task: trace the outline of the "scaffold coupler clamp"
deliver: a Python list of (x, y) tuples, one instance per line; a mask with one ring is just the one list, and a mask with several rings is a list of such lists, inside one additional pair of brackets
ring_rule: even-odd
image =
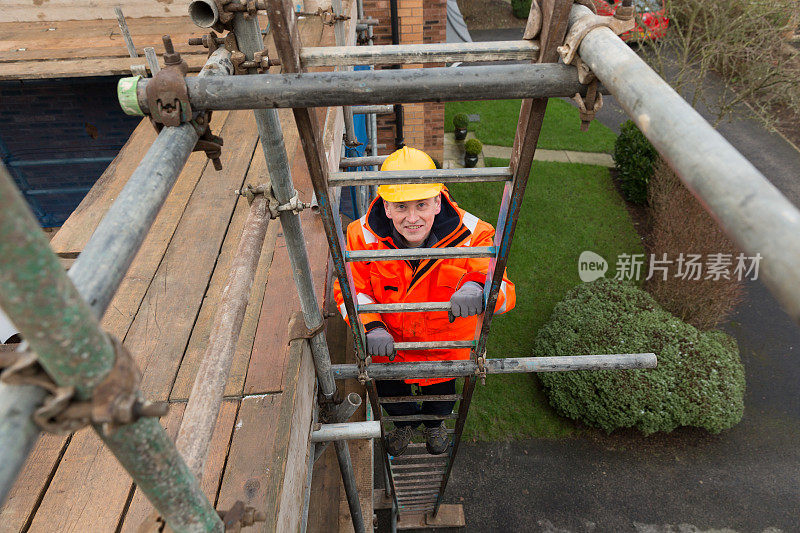
[(367, 356), (362, 359), (357, 355), (357, 361), (358, 375), (357, 379), (362, 386), (365, 386), (367, 382), (371, 379), (367, 373), (367, 368), (371, 361), (371, 357)]
[(115, 363), (104, 379), (95, 387), (89, 399), (77, 399), (74, 386), (58, 386), (41, 366), (35, 353), (29, 352), (15, 353), (13, 360), (7, 356), (0, 363), (4, 367), (0, 381), (6, 384), (39, 386), (50, 393), (40, 408), (34, 412), (33, 419), (45, 431), (60, 435), (67, 435), (90, 424), (100, 425), (106, 435), (119, 426), (133, 423), (143, 417), (160, 417), (166, 415), (168, 408), (168, 403), (152, 403), (143, 399), (139, 388), (141, 376), (130, 353), (119, 340), (109, 335), (115, 355)]
[(184, 123), (190, 123), (198, 134), (198, 140), (192, 151), (203, 151), (212, 162), (217, 171), (223, 170), (220, 158), (223, 139), (210, 131), (211, 111), (194, 113), (190, 103), (185, 79), (189, 67), (179, 53), (175, 51), (170, 37), (166, 34), (163, 39), (165, 49), (164, 60), (165, 66), (148, 83), (146, 89), (147, 104), (150, 111), (150, 120), (158, 133), (166, 126), (178, 126)]
[(284, 212), (291, 212), (297, 216), (303, 210), (311, 207), (311, 203), (305, 203), (300, 200), (298, 192), (295, 189), (293, 195), (286, 204), (280, 204), (270, 187), (269, 203), (268, 206), (270, 213), (270, 218), (275, 219), (279, 218), (280, 214)]
[(484, 354), (477, 357), (477, 365), (476, 369), (475, 374), (480, 380), (482, 386), (485, 386), (486, 376), (485, 362), (486, 360), (486, 354), (484, 351)]

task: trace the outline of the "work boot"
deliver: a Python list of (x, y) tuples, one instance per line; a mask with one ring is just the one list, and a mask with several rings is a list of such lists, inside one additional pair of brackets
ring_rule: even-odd
[(450, 441), (447, 433), (445, 423), (441, 421), (440, 425), (432, 428), (425, 427), (426, 447), (429, 454), (433, 455), (437, 455), (445, 453), (449, 446)]
[(413, 428), (409, 426), (399, 426), (385, 436), (386, 452), (393, 456), (398, 456), (403, 454), (407, 448), (413, 436)]

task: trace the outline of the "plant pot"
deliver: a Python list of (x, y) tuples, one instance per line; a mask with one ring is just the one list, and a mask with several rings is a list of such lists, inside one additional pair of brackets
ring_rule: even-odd
[(465, 167), (470, 168), (471, 168), (475, 167), (479, 159), (479, 155), (465, 155), (464, 159)]
[(467, 130), (466, 128), (464, 129), (456, 129), (454, 130), (454, 134), (455, 140), (459, 141), (463, 141), (466, 138), (467, 134)]

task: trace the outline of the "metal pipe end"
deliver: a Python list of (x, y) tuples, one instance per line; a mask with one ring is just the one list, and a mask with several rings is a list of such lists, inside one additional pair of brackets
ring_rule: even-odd
[(192, 21), (198, 26), (204, 28), (209, 28), (216, 24), (219, 20), (219, 12), (216, 3), (212, 0), (194, 0), (189, 4), (188, 9), (189, 15)]
[(355, 393), (356, 392), (352, 392), (347, 395), (345, 402), (346, 401), (355, 409), (359, 408), (362, 402), (362, 399), (359, 394)]

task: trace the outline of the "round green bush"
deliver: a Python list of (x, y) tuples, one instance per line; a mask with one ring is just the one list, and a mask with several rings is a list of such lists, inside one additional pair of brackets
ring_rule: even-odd
[(511, 0), (512, 11), (513, 15), (517, 18), (524, 19), (528, 18), (531, 6), (531, 0)]
[(467, 115), (462, 113), (458, 113), (453, 116), (452, 120), (454, 129), (460, 130), (467, 129), (469, 121)]
[(744, 406), (745, 376), (735, 339), (719, 331), (702, 332), (661, 309), (650, 295), (628, 282), (600, 278), (572, 289), (556, 307), (550, 320), (538, 333), (534, 345), (534, 355), (551, 356), (654, 352), (658, 359), (658, 368), (645, 370), (582, 371), (538, 374), (552, 405), (562, 415), (608, 431), (632, 426), (645, 434), (670, 431), (680, 426), (700, 427), (714, 433), (733, 427), (742, 419)]
[(474, 138), (472, 139), (468, 139), (465, 143), (465, 151), (466, 155), (476, 156), (480, 154), (482, 150), (482, 144), (480, 140)]
[(658, 155), (657, 151), (632, 121), (628, 120), (621, 125), (620, 135), (616, 139), (613, 156), (621, 185), (622, 192), (628, 201), (638, 204), (645, 204), (647, 200), (647, 192), (648, 184), (654, 172), (654, 165)]

